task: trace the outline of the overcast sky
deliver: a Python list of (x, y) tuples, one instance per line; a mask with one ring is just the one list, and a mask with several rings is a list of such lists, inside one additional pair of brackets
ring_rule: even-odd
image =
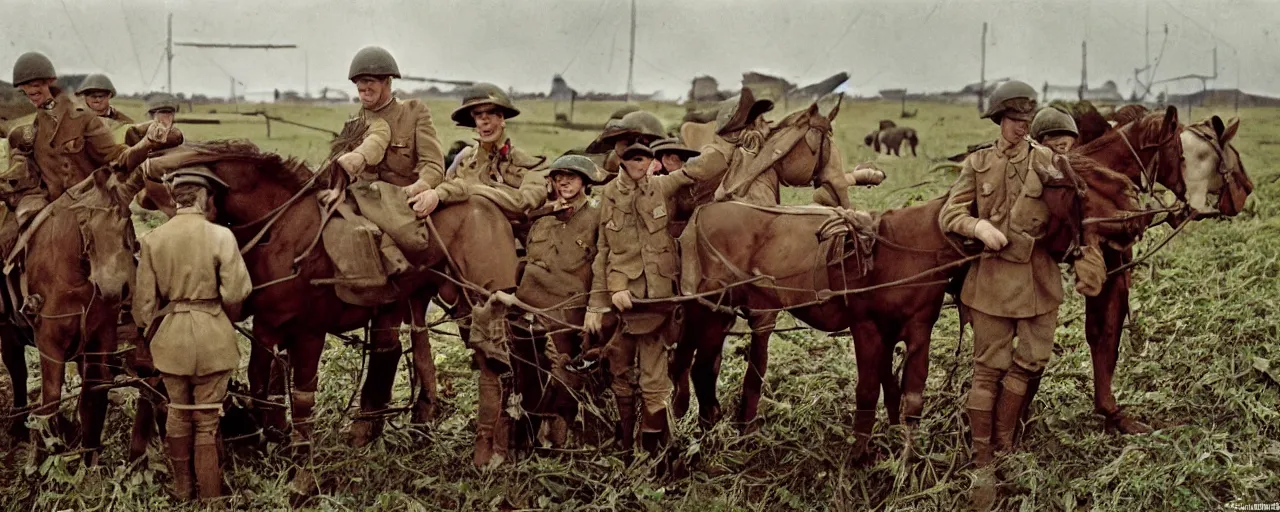
[[(950, 90), (978, 80), (981, 25), (988, 21), (987, 78), (1015, 77), (1034, 84), (1079, 84), (1081, 40), (1088, 40), (1090, 86), (1114, 79), (1125, 94), (1134, 88), (1133, 69), (1144, 65), (1144, 19), (1149, 9), (1153, 64), (1169, 31), (1156, 79), (1195, 73), (1212, 74), (1212, 48), (1218, 44), (1219, 78), (1210, 87), (1236, 87), (1237, 79), (1244, 91), (1280, 95), (1280, 0), (1042, 0), (1010, 1), (958, 0), (637, 0), (635, 89), (640, 92), (662, 91), (668, 99), (685, 95), (692, 77), (709, 73), (726, 88), (739, 84), (742, 71), (755, 70), (776, 74), (803, 85), (846, 70), (853, 94), (874, 95), (878, 89), (903, 87), (921, 91)], [(251, 93), (325, 86), (354, 90), (345, 78), (351, 56), (364, 45), (380, 44), (395, 54), (403, 73), (438, 78), (488, 81), (525, 91), (547, 91), (554, 73), (561, 73), (578, 91), (626, 91), (630, 4), (629, 0), (185, 0), (0, 0), (0, 68), (8, 81), (12, 61), (25, 50), (47, 53), (61, 72), (106, 72), (122, 92), (164, 90), (166, 79), (162, 62), (166, 14), (173, 13), (174, 41), (298, 44), (300, 50), (246, 51), (176, 48), (172, 72), (175, 91), (226, 96), (233, 76)], [(1200, 89), (1199, 81), (1157, 86), (1156, 91), (1182, 92)]]

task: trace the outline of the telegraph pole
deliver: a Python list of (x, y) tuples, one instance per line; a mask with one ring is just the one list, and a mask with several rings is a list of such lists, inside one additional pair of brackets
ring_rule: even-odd
[(173, 45), (172, 28), (173, 14), (168, 14), (167, 31), (166, 47), (167, 69), (167, 93), (173, 94), (172, 77)]
[(629, 103), (632, 101), (633, 87), (633, 77), (635, 54), (636, 18), (636, 4), (635, 0), (631, 0), (630, 52), (627, 87), (626, 102)]
[(981, 47), (981, 58), (980, 79), (978, 91), (978, 98), (977, 107), (979, 112), (984, 112), (985, 78), (986, 46), (986, 41), (988, 29), (988, 25), (985, 21), (982, 26)]
[(1078, 95), (1078, 100), (1083, 101), (1085, 93), (1088, 89), (1087, 83), (1087, 41), (1082, 41), (1082, 73), (1081, 82)]

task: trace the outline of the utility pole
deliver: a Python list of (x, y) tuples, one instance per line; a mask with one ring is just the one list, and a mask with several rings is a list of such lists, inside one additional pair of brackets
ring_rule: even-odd
[(631, 17), (630, 40), (630, 52), (627, 87), (626, 102), (629, 103), (632, 101), (633, 90), (633, 78), (635, 54), (636, 18), (636, 4), (635, 0), (631, 0)]
[(167, 93), (173, 94), (172, 77), (173, 45), (172, 28), (173, 14), (168, 14), (166, 48), (167, 70)]
[(309, 90), (309, 56), (307, 51), (303, 49), (304, 61), (304, 90), (302, 95), (303, 99), (309, 99), (311, 98)]
[(1088, 89), (1087, 74), (1087, 41), (1082, 41), (1082, 73), (1081, 82), (1078, 95), (1078, 100), (1083, 101), (1085, 93)]
[(230, 77), (231, 93), (230, 98), (234, 106), (235, 112), (239, 113), (238, 106), (238, 99), (236, 93), (236, 80), (234, 77)]
[(986, 46), (986, 41), (988, 30), (988, 25), (985, 21), (982, 26), (981, 47), (981, 58), (980, 79), (978, 91), (978, 97), (977, 106), (979, 113), (984, 112), (985, 78)]

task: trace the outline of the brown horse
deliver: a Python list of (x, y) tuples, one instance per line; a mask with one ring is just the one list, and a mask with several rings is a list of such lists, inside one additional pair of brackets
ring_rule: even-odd
[[(489, 290), (515, 290), (517, 256), (510, 224), (492, 201), (477, 199), (440, 209), (431, 216), (436, 234), (427, 253), (408, 255), (422, 271), (411, 271), (395, 281), (400, 292), (394, 305), (381, 308), (360, 307), (340, 301), (333, 286), (312, 284), (335, 277), (335, 265), (328, 255), (316, 245), (327, 218), (317, 198), (316, 176), (301, 162), (258, 151), (249, 143), (225, 143), (194, 148), (210, 157), (202, 162), (231, 187), (216, 200), (217, 222), (232, 226), (240, 242), (258, 241), (243, 254), (256, 287), (244, 310), (253, 316), (253, 350), (248, 371), (252, 397), (269, 408), (264, 414), (267, 426), (283, 427), (283, 413), (277, 405), (283, 397), (269, 396), (279, 389), (272, 380), (272, 364), (280, 359), (277, 348), (288, 351), (287, 363), (291, 366), (293, 439), (300, 458), (308, 458), (319, 361), (327, 333), (341, 334), (370, 325), (375, 333), (392, 333), (372, 338), (370, 361), (361, 399), (361, 418), (374, 422), (385, 414), (401, 350), (397, 332), (407, 305), (414, 325), (424, 326), (427, 303), (439, 292), (445, 301), (455, 304), (454, 315), (465, 318), (471, 305), (468, 294), (449, 284), (444, 274)], [(415, 329), (411, 336), (419, 396), (414, 406), (414, 421), (425, 421), (438, 404), (434, 363), (426, 329)], [(306, 468), (294, 477), (297, 491), (310, 490), (314, 485)], [(154, 197), (165, 192), (151, 183), (147, 195)], [(326, 173), (341, 172), (331, 165)]]
[[(1178, 122), (1176, 108), (1168, 107), (1165, 112), (1142, 115), (1143, 110), (1138, 108), (1121, 109), (1116, 114), (1121, 121), (1137, 117), (1133, 121), (1119, 125), (1073, 151), (1124, 174), (1140, 190), (1149, 191), (1156, 183), (1173, 192), (1178, 199), (1191, 205), (1199, 216), (1210, 212), (1232, 217), (1240, 212), (1252, 186), (1235, 149), (1229, 144), (1238, 127), (1238, 120), (1226, 125), (1217, 116), (1184, 129)], [(1132, 273), (1126, 268), (1134, 258), (1130, 248), (1103, 247), (1103, 256), (1111, 272), (1100, 295), (1086, 299), (1086, 337), (1091, 349), (1094, 375), (1095, 411), (1105, 417), (1104, 428), (1125, 433), (1146, 433), (1151, 428), (1130, 416), (1115, 403), (1113, 383), (1123, 325), (1129, 311), (1128, 301)], [(1172, 214), (1169, 218), (1185, 222), (1185, 216)], [(1210, 198), (1215, 194), (1219, 196), (1215, 205)]]
[(864, 144), (873, 148), (879, 154), (883, 146), (884, 154), (892, 154), (900, 157), (900, 149), (903, 142), (907, 142), (910, 147), (912, 156), (917, 156), (916, 149), (919, 142), (916, 130), (908, 127), (899, 127), (895, 126), (872, 132), (864, 137)]
[[(28, 287), (17, 325), (34, 326), (34, 341), (41, 358), (41, 401), (29, 414), (36, 428), (31, 433), (33, 456), (38, 456), (47, 440), (58, 445), (60, 434), (69, 430), (58, 410), (61, 403), (66, 363), (76, 362), (81, 378), (79, 397), (80, 446), (89, 451), (88, 463), (96, 463), (106, 414), (108, 386), (112, 385), (112, 361), (117, 348), (117, 325), (123, 294), (134, 274), (132, 229), (125, 199), (116, 178), (106, 178), (105, 170), (100, 170), (59, 197), (31, 222), (33, 227), (25, 249), (23, 273)], [(11, 339), (9, 335), (20, 334), (25, 330), (15, 327), (4, 332), (4, 360), (13, 380), (15, 409), (25, 412), (26, 388), (23, 337)], [(20, 414), (13, 431), (20, 433), (27, 414)]]
[[(864, 275), (847, 271), (861, 266), (855, 255), (839, 251), (836, 258), (826, 260), (817, 233), (831, 214), (784, 214), (732, 203), (707, 205), (698, 211), (696, 247), (681, 239), (686, 258), (696, 258), (703, 269), (696, 292), (714, 291), (753, 275), (788, 276), (769, 280), (772, 286), (748, 286), (728, 291), (710, 305), (692, 307), (688, 317), (694, 329), (683, 338), (673, 365), (673, 375), (679, 375), (693, 363), (692, 375), (701, 408), (699, 418), (704, 427), (719, 418), (719, 404), (714, 392), (725, 330), (732, 324), (731, 310), (759, 312), (786, 309), (811, 327), (829, 332), (851, 328), (859, 372), (854, 429), (859, 439), (854, 452), (863, 454), (875, 419), (875, 406), (882, 388), (891, 423), (905, 417), (910, 425), (917, 423), (923, 404), (923, 390), (928, 371), (927, 357), (931, 330), (938, 317), (950, 278), (962, 274), (967, 259), (937, 225), (942, 198), (925, 204), (884, 213), (877, 225), (869, 272)], [(1044, 198), (1055, 218), (1043, 242), (1057, 259), (1064, 258), (1085, 240), (1126, 234), (1129, 241), (1142, 224), (1126, 215), (1136, 209), (1135, 194), (1125, 177), (1082, 159), (1078, 159), (1079, 172), (1064, 166), (1062, 178), (1047, 181)], [(737, 420), (744, 431), (754, 431), (761, 384), (767, 363), (767, 333), (753, 332)], [(894, 382), (891, 361), (892, 347), (899, 341), (906, 342), (907, 354), (901, 383)], [(1115, 226), (1081, 226), (1084, 216), (1128, 219)], [(678, 378), (676, 404), (688, 403), (687, 381)], [(826, 290), (848, 290), (829, 300), (821, 300)]]

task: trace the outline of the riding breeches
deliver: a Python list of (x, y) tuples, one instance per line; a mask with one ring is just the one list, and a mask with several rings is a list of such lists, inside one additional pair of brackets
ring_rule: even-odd
[(227, 393), (231, 372), (224, 371), (202, 376), (183, 376), (168, 374), (161, 375), (169, 395), (169, 410), (166, 424), (168, 436), (180, 438), (195, 435), (194, 445), (216, 444), (218, 424), (222, 411), (222, 405)]
[(996, 383), (1021, 394), (1025, 392), (1027, 381), (1030, 375), (1043, 371), (1052, 354), (1054, 332), (1056, 328), (1058, 314), (1056, 310), (1030, 318), (1008, 318), (989, 315), (970, 308), (974, 333), (974, 385), (970, 393), (969, 408), (979, 410), (990, 410), (994, 407)]
[(633, 397), (638, 389), (643, 405), (641, 432), (662, 432), (666, 427), (669, 401), (674, 387), (668, 372), (668, 352), (663, 330), (643, 334), (634, 334), (623, 331), (618, 333), (605, 349), (605, 357), (608, 361), (613, 378), (611, 386), (617, 397)]

